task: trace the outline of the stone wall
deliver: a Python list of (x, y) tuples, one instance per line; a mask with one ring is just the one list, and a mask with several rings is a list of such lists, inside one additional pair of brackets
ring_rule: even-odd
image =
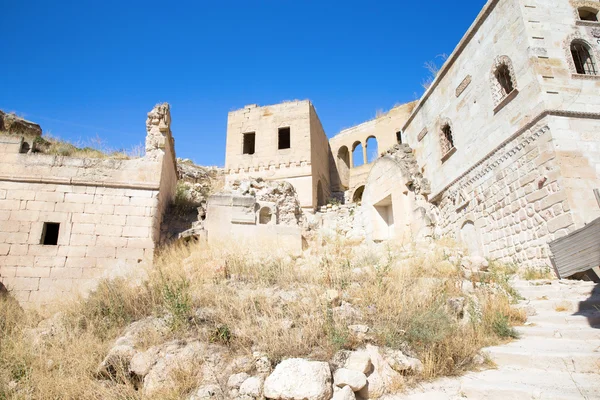
[[(349, 190), (353, 191), (365, 183), (372, 165), (368, 159), (368, 152), (373, 150), (366, 147), (368, 138), (376, 138), (377, 148), (377, 154), (382, 153), (397, 143), (397, 134), (401, 130), (417, 102), (412, 102), (392, 108), (390, 111), (371, 120), (350, 128), (345, 129), (330, 139), (331, 155), (331, 171), (332, 191), (342, 191)], [(353, 150), (360, 143), (363, 147), (363, 153), (360, 157), (365, 161), (364, 165), (353, 167)]]
[(465, 242), (473, 253), (508, 262), (515, 262), (522, 266), (550, 266), (547, 242), (566, 234), (574, 227), (573, 217), (561, 173), (548, 120), (543, 120), (504, 145), (445, 191), (440, 203), (439, 227), (444, 235), (455, 237)]
[[(176, 181), (176, 171), (169, 155), (174, 153), (169, 125), (170, 120), (168, 105), (161, 105), (149, 113), (149, 122), (156, 116), (163, 126), (159, 131), (148, 130), (146, 157), (138, 159), (127, 160), (75, 158), (41, 154), (19, 154), (17, 145), (10, 146), (13, 138), (0, 136), (0, 142), (9, 142), (1, 146), (0, 171), (0, 281), (9, 288), (21, 303), (44, 304), (56, 299), (66, 299), (93, 289), (100, 278), (138, 274), (144, 263), (152, 262), (155, 245), (158, 240), (164, 207), (173, 198)], [(58, 238), (44, 243), (50, 224), (58, 224)]]
[[(327, 150), (327, 141), (310, 101), (294, 101), (268, 106), (260, 107), (253, 105), (229, 113), (228, 119), (226, 155), (225, 167), (228, 183), (240, 179), (261, 178), (272, 181), (286, 180), (296, 188), (302, 208), (313, 210), (317, 205), (317, 197), (316, 190), (319, 177), (328, 175), (328, 166), (319, 159)], [(278, 149), (278, 130), (285, 127), (290, 128), (290, 149)], [(243, 138), (245, 133), (255, 133), (255, 154), (243, 154)], [(323, 149), (312, 147), (322, 145)], [(329, 188), (327, 184), (324, 189), (328, 192)]]

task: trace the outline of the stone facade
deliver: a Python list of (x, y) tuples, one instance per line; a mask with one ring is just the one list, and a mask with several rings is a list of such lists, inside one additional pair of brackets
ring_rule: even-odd
[(0, 280), (22, 304), (45, 304), (56, 299), (65, 299), (77, 294), (84, 294), (95, 286), (100, 278), (137, 274), (144, 263), (152, 262), (155, 246), (159, 239), (162, 216), (175, 191), (177, 177), (173, 139), (171, 135), (169, 105), (158, 106), (148, 114), (145, 158), (129, 160), (77, 158), (37, 153), (22, 154), (23, 137), (18, 135), (0, 135)]
[(253, 105), (229, 113), (228, 120), (225, 168), (228, 173), (227, 178), (228, 182), (251, 177), (258, 177), (268, 180), (284, 180), (290, 182), (296, 189), (302, 207), (306, 210), (312, 210), (319, 205), (323, 205), (330, 196), (329, 148), (327, 139), (315, 110), (310, 101), (294, 101), (275, 105), (260, 107)]

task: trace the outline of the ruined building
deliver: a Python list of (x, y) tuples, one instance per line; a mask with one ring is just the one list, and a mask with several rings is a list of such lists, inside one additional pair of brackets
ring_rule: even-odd
[[(347, 234), (373, 241), (390, 240), (405, 242), (445, 236), (455, 237), (467, 245), (471, 253), (524, 266), (550, 266), (549, 242), (565, 235), (600, 217), (597, 196), (600, 168), (600, 24), (598, 20), (600, 2), (572, 0), (489, 0), (419, 101), (401, 105), (372, 120), (342, 131), (328, 140), (313, 105), (308, 101), (295, 101), (263, 107), (252, 105), (228, 114), (225, 170), (227, 183), (226, 190), (209, 198), (204, 219), (196, 226), (209, 241), (265, 237), (290, 250), (301, 250), (303, 230), (328, 220), (345, 219), (353, 226)], [(148, 115), (145, 157), (131, 160), (75, 158), (35, 153), (35, 145), (42, 130), (34, 124), (3, 117), (0, 129), (13, 134), (0, 136), (0, 279), (21, 301), (39, 302), (93, 285), (99, 277), (128, 273), (153, 257), (165, 208), (174, 194), (177, 177), (168, 105), (161, 105)]]
[[(296, 187), (305, 208), (316, 208), (341, 192), (346, 202), (362, 202), (366, 238), (373, 240), (412, 240), (424, 236), (453, 236), (467, 243), (472, 253), (531, 266), (549, 265), (548, 242), (566, 234), (600, 216), (600, 210), (594, 191), (598, 186), (600, 167), (599, 129), (600, 43), (599, 3), (595, 1), (561, 1), (489, 0), (419, 102), (396, 107), (383, 116), (341, 132), (319, 148), (323, 135), (316, 114), (309, 102), (296, 102), (264, 107), (250, 106), (229, 115), (226, 167), (232, 180), (247, 175), (273, 180), (286, 179)], [(404, 143), (380, 157), (373, 157), (373, 147), (380, 153), (397, 143)], [(292, 125), (297, 120), (306, 121), (302, 127)]]
[[(151, 262), (158, 242), (162, 217), (175, 192), (177, 177), (173, 139), (171, 135), (169, 105), (158, 105), (147, 116), (146, 156), (136, 159), (76, 158), (35, 152), (36, 139), (41, 133), (39, 126), (21, 121), (10, 126), (5, 122), (13, 116), (3, 115), (3, 129), (10, 134), (0, 136), (0, 282), (7, 286), (20, 302), (43, 304), (76, 293), (84, 293), (95, 286), (100, 278), (135, 275), (143, 263)], [(23, 129), (14, 129), (18, 125)]]

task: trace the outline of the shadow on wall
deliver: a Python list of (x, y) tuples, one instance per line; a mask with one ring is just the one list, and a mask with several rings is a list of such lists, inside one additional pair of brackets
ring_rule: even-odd
[(588, 323), (591, 327), (596, 329), (600, 329), (600, 283), (597, 283), (592, 290), (589, 298), (583, 301), (579, 302), (578, 309), (579, 310), (572, 315), (584, 316), (588, 319)]

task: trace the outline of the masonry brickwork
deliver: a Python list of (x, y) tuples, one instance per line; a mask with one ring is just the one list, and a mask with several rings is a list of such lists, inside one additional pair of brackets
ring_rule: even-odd
[[(174, 193), (177, 179), (168, 105), (159, 105), (149, 114), (147, 126), (146, 156), (139, 159), (124, 160), (77, 158), (43, 154), (21, 154), (23, 137), (6, 135), (0, 137), (0, 280), (22, 304), (46, 304), (58, 299), (64, 300), (78, 294), (84, 294), (95, 287), (101, 278), (137, 275), (144, 265), (152, 262), (155, 246), (159, 239), (162, 216)], [(58, 234), (53, 243), (43, 243), (49, 224), (58, 224)]]

